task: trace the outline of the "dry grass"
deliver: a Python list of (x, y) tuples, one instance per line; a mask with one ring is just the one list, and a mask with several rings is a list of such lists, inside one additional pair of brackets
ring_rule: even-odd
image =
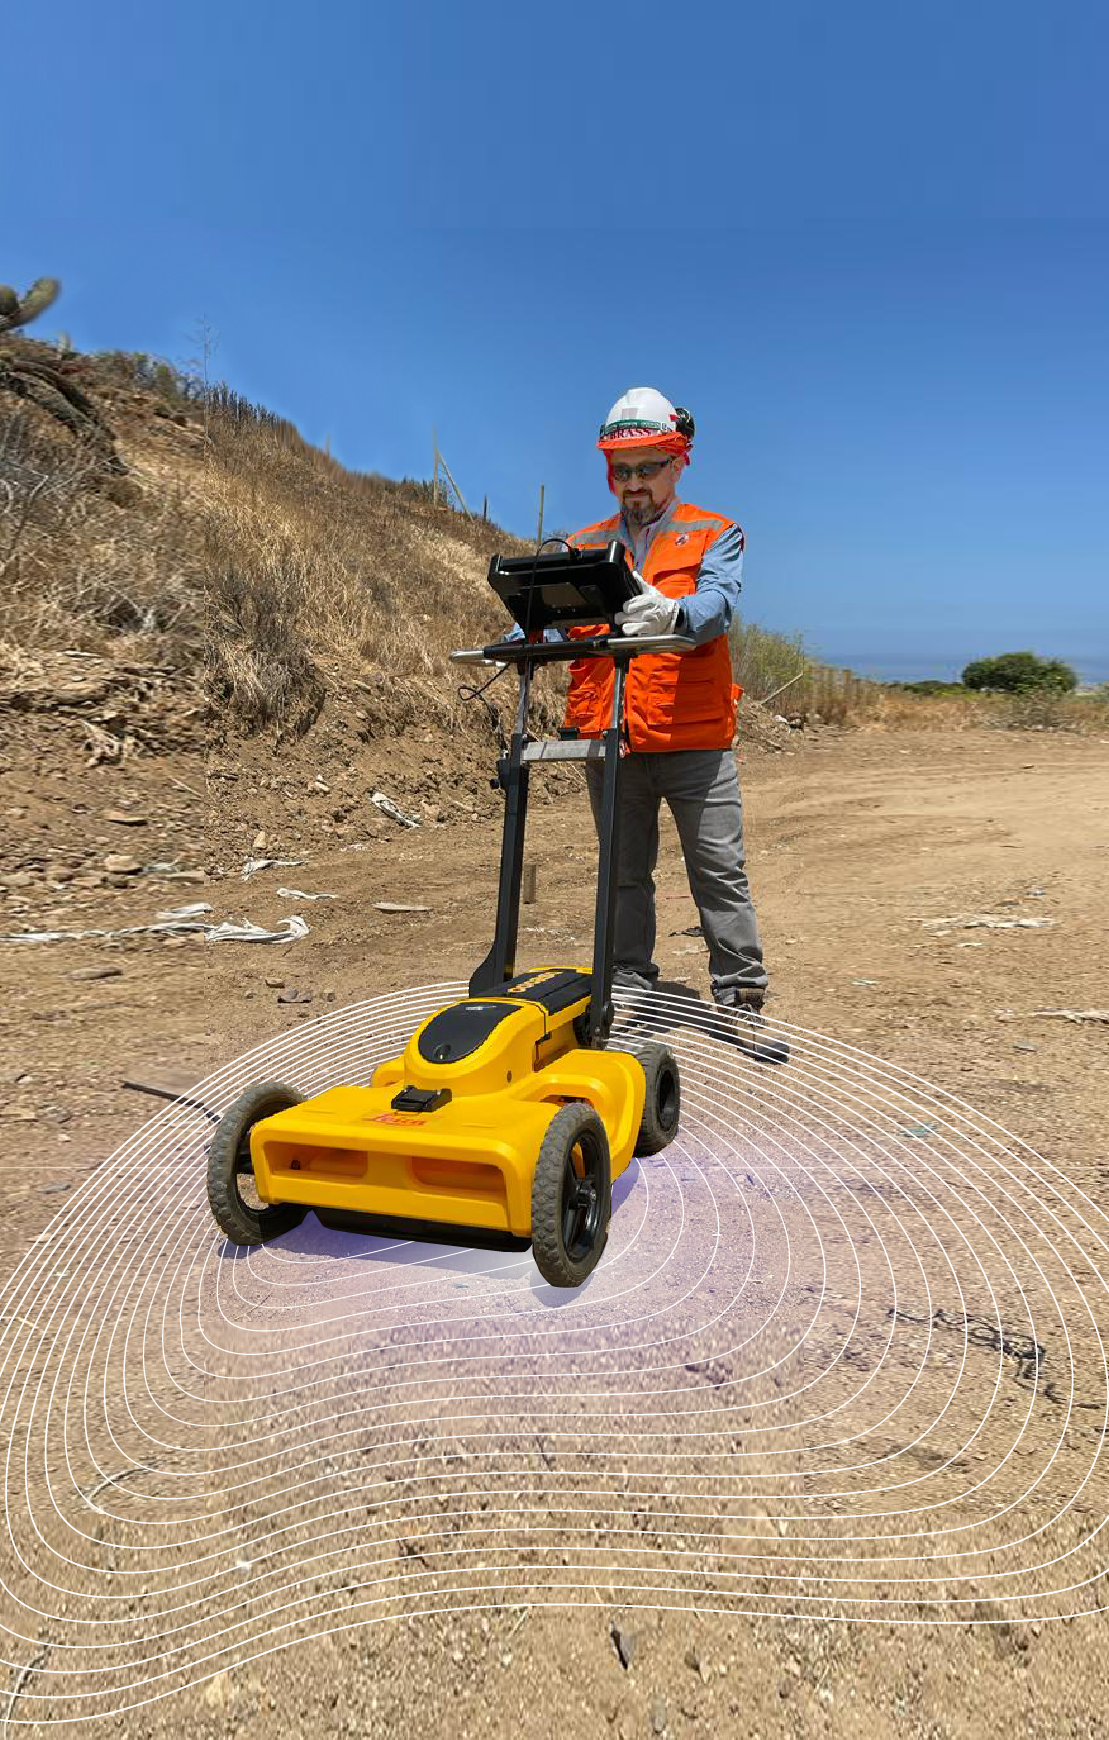
[(255, 424), (239, 430), (217, 426), (212, 461), (196, 482), (206, 525), (211, 689), (240, 726), (279, 724), (296, 732), (310, 723), (328, 690), (370, 680), (393, 724), (401, 727), (419, 717), (457, 726), (462, 715), (455, 684), (443, 681), (452, 648), (485, 642), (502, 630), (504, 617), (484, 582), (491, 553), (524, 548), (502, 531), (432, 507), (423, 488), (351, 473), (285, 429)]
[(762, 700), (780, 693), (783, 706), (796, 696), (799, 674), (804, 672), (811, 659), (801, 636), (788, 637), (763, 629), (759, 625), (736, 618), (729, 632), (729, 640), (736, 679), (750, 699)]
[(68, 647), (93, 653), (167, 658), (185, 674), (202, 650), (199, 600), (204, 579), (187, 502), (178, 492), (150, 493), (106, 476), (96, 455), (50, 427), (39, 415), (21, 411), (0, 420), (0, 629), (6, 642), (33, 654)]
[[(213, 416), (207, 445), (196, 404), (148, 381), (149, 367), (128, 376), (129, 359), (87, 360), (111, 413), (131, 478), (108, 479), (98, 458), (33, 410), (0, 411), (0, 664), (17, 671), (44, 654), (71, 649), (169, 673), (186, 703), (203, 707), (210, 732), (267, 732), (280, 739), (306, 733), (326, 705), (359, 705), (398, 731), (419, 720), (439, 730), (485, 730), (483, 710), (461, 703), (456, 691), (473, 673), (453, 670), (446, 657), (453, 647), (480, 644), (502, 631), (506, 619), (484, 582), (490, 554), (530, 548), (502, 531), (430, 503), (430, 485), (349, 472), (285, 423), (230, 399)], [(749, 698), (791, 716), (850, 725), (949, 730), (989, 724), (998, 728), (1103, 731), (1109, 727), (1109, 701), (1069, 696), (914, 696), (815, 665), (802, 641), (738, 620), (729, 634), (737, 677)], [(566, 674), (551, 667), (538, 683), (539, 717), (551, 724), (558, 714)], [(503, 711), (512, 694), (508, 682), (495, 691)]]
[(1091, 735), (1109, 732), (1109, 697), (1037, 692), (1015, 695), (973, 693), (921, 696), (890, 689), (880, 689), (874, 711), (873, 723), (883, 728), (951, 732), (985, 727), (1003, 730), (1048, 730)]
[(856, 677), (853, 673), (813, 662), (801, 636), (787, 638), (741, 622), (733, 625), (730, 638), (737, 677), (749, 699), (763, 701), (786, 717), (843, 726), (950, 732), (984, 727), (1002, 730), (1046, 730), (1093, 735), (1109, 732), (1109, 688), (1091, 696), (1039, 691), (1016, 695), (968, 692), (951, 694), (919, 695)]
[(502, 531), (432, 507), (425, 488), (350, 473), (282, 425), (215, 420), (210, 448), (203, 452), (191, 427), (171, 463), (145, 446), (136, 430), (122, 445), (134, 469), (127, 483), (107, 486), (94, 458), (31, 411), (0, 419), (0, 637), (7, 667), (63, 648), (153, 662), (174, 671), (184, 687), (205, 693), (215, 730), (271, 730), (279, 737), (300, 735), (312, 725), (329, 693), (369, 677), (390, 720), (399, 728), (419, 716), (457, 724), (463, 705), (443, 676), (450, 648), (491, 638), (502, 627), (502, 616), (483, 579), (492, 550), (523, 548)]

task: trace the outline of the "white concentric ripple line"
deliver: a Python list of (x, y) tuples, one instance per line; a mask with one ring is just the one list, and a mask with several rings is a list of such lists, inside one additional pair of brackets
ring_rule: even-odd
[(621, 1013), (613, 1045), (663, 1036), (681, 1063), (683, 1111), (677, 1142), (617, 1181), (609, 1246), (598, 1269), (576, 1293), (547, 1288), (525, 1254), (326, 1232), (313, 1217), (266, 1248), (235, 1251), (213, 1225), (205, 1192), (205, 1149), (217, 1116), (252, 1081), (280, 1077), (308, 1096), (339, 1082), (364, 1082), (427, 1014), (466, 988), (442, 983), (360, 1003), (265, 1043), (151, 1119), (73, 1194), (0, 1292), (0, 1445), (4, 1449), (0, 1613), (12, 1727), (114, 1716), (299, 1641), (406, 1615), (458, 1612), (522, 1601), (935, 1624), (1069, 1617), (1103, 1607), (1109, 1398), (1106, 1216), (1067, 1174), (951, 1094), (902, 1069), (820, 1034), (768, 1021), (792, 1051), (784, 1068), (757, 1061), (736, 1046), (729, 1016), (663, 993)]

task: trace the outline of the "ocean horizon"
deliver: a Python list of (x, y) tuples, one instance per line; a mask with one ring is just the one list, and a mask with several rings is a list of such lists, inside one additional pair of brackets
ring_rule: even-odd
[[(858, 676), (889, 682), (909, 682), (933, 679), (948, 682), (958, 681), (965, 666), (981, 654), (970, 654), (959, 660), (949, 656), (930, 659), (916, 656), (912, 658), (888, 657), (846, 652), (821, 655), (820, 662), (851, 670)], [(1069, 657), (1064, 652), (1039, 655), (1059, 658), (1076, 672), (1080, 687), (1095, 687), (1109, 681), (1109, 654), (1098, 656)]]

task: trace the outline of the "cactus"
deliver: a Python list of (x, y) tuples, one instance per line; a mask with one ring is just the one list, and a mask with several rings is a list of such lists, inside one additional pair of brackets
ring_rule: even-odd
[(20, 298), (10, 286), (0, 284), (0, 333), (26, 325), (35, 319), (54, 303), (61, 289), (60, 281), (52, 278), (41, 278), (36, 280), (24, 297)]
[[(115, 450), (113, 434), (95, 403), (77, 386), (66, 366), (69, 340), (63, 334), (55, 348), (55, 359), (52, 363), (27, 353), (24, 347), (0, 349), (0, 389), (34, 405), (65, 427), (95, 453), (106, 470), (120, 474), (127, 469)], [(61, 288), (58, 279), (39, 278), (21, 299), (10, 286), (0, 284), (0, 337), (34, 320), (53, 304)]]

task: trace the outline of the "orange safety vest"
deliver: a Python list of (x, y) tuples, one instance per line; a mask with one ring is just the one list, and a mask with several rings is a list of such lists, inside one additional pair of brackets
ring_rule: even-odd
[[(727, 636), (722, 634), (685, 653), (643, 653), (630, 662), (625, 687), (625, 736), (632, 752), (664, 752), (691, 749), (723, 749), (731, 746), (736, 724), (736, 703), (742, 691), (734, 682)], [(670, 599), (681, 599), (694, 592), (702, 560), (716, 538), (734, 522), (686, 503), (678, 503), (665, 529), (652, 539), (641, 576)], [(611, 722), (615, 670), (611, 659), (584, 659), (570, 662), (570, 682), (564, 725), (585, 737), (597, 737)], [(576, 533), (568, 542), (579, 548), (602, 548), (619, 534), (619, 514)], [(574, 638), (597, 632), (596, 627), (576, 626), (567, 631)]]

